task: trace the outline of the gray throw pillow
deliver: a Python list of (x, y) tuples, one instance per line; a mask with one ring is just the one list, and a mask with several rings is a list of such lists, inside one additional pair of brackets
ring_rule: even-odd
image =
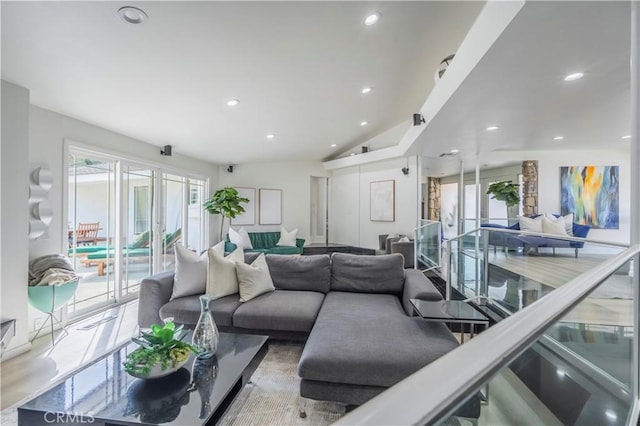
[(173, 290), (171, 300), (181, 297), (205, 293), (207, 274), (208, 256), (206, 251), (201, 255), (197, 254), (180, 244), (176, 244), (175, 253), (175, 273)]

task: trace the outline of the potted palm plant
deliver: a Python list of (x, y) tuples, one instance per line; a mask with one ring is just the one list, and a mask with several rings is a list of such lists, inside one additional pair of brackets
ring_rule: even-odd
[(245, 212), (245, 211), (241, 204), (249, 202), (249, 199), (241, 197), (236, 189), (232, 187), (225, 187), (215, 192), (203, 205), (206, 211), (213, 215), (222, 215), (220, 234), (220, 240), (223, 240), (224, 218), (234, 218)]

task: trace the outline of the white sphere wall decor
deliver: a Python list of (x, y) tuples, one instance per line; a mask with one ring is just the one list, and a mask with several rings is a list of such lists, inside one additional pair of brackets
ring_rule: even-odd
[(43, 165), (32, 165), (30, 169), (29, 196), (29, 239), (39, 239), (48, 237), (48, 229), (53, 219), (53, 208), (51, 204), (48, 200), (48, 194), (53, 185), (53, 175), (50, 169)]

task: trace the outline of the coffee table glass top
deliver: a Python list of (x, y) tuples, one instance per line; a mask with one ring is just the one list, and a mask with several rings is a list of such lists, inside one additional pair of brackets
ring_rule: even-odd
[[(208, 361), (198, 360), (192, 355), (188, 362), (176, 372), (163, 378), (148, 380), (137, 379), (125, 373), (122, 363), (128, 354), (139, 346), (133, 343), (128, 343), (77, 372), (58, 385), (18, 408), (19, 414), (30, 425), (35, 420), (41, 420), (46, 413), (73, 413), (95, 421), (118, 424), (204, 425), (220, 408), (224, 409), (225, 399), (230, 393), (237, 392), (243, 385), (242, 375), (258, 365), (267, 350), (266, 336), (221, 333), (217, 355)], [(190, 334), (184, 338), (190, 340)]]
[(439, 321), (443, 322), (488, 323), (488, 318), (465, 302), (460, 300), (440, 301), (427, 301), (416, 299), (410, 299), (411, 302), (416, 312), (422, 318), (426, 320)]

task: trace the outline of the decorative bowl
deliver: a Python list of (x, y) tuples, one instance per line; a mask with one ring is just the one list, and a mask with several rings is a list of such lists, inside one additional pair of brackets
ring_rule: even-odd
[(153, 366), (147, 375), (143, 375), (132, 372), (128, 372), (131, 376), (142, 379), (155, 379), (167, 376), (177, 371), (186, 364), (189, 359), (188, 357), (182, 361), (178, 362), (174, 367), (169, 366), (166, 370), (162, 370), (162, 366), (158, 364)]

